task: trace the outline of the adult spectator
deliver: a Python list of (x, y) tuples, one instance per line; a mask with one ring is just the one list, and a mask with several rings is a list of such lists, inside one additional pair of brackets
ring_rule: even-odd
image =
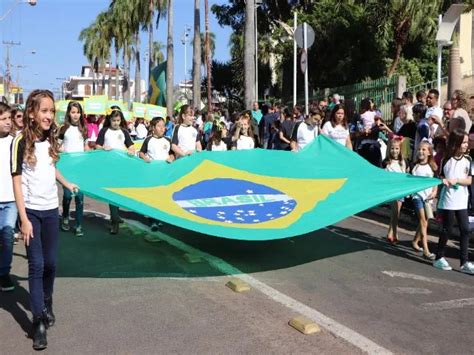
[(439, 92), (435, 89), (430, 89), (427, 96), (426, 100), (427, 110), (425, 116), (430, 128), (430, 133), (428, 138), (433, 139), (439, 127), (439, 122), (443, 116), (443, 111), (439, 105), (438, 101), (439, 97)]
[(426, 104), (426, 92), (423, 90), (421, 90), (416, 93), (417, 104), (427, 105)]
[(287, 107), (283, 111), (283, 115), (284, 119), (282, 123), (281, 124), (281, 128), (278, 134), (279, 134), (280, 146), (281, 150), (291, 150), (290, 146), (292, 133), (295, 125), (295, 122), (294, 117)]
[(391, 107), (392, 120), (393, 130), (394, 132), (398, 132), (403, 124), (399, 116), (400, 107), (402, 106), (403, 102), (403, 100), (399, 98), (396, 98), (392, 100)]
[(316, 138), (319, 133), (318, 119), (320, 120), (322, 116), (315, 114), (311, 114), (303, 121), (298, 122), (295, 124), (291, 138), (291, 151), (301, 151), (304, 147), (310, 143)]
[(340, 95), (336, 93), (332, 95), (331, 102), (328, 106), (328, 110), (332, 110), (334, 106), (339, 105), (340, 103)]
[(304, 121), (303, 108), (299, 105), (295, 105), (293, 109), (293, 114), (295, 121), (296, 122), (300, 122)]
[(465, 125), (464, 129), (468, 134), (471, 129), (472, 123), (471, 119), (468, 114), (469, 106), (465, 92), (461, 90), (455, 90), (451, 98), (451, 104), (454, 111), (453, 116), (454, 120), (459, 118), (464, 120)]
[(259, 124), (263, 116), (261, 111), (259, 108), (259, 104), (258, 102), (254, 102), (252, 108), (252, 112), (251, 110), (252, 118), (257, 122), (257, 126)]
[(281, 113), (275, 111), (275, 107), (271, 105), (268, 108), (268, 113), (265, 114), (260, 122), (259, 129), (261, 130), (263, 146), (264, 149), (272, 149), (273, 134), (272, 130), (272, 126), (274, 121), (279, 119)]
[(413, 106), (413, 115), (414, 119), (417, 124), (416, 128), (415, 141), (413, 155), (414, 156), (418, 150), (418, 146), (423, 139), (428, 139), (430, 134), (430, 127), (426, 118), (427, 107), (423, 105), (418, 104)]

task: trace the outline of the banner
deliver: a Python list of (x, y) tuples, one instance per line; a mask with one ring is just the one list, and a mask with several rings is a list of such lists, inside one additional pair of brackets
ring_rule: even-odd
[(84, 108), (84, 113), (90, 115), (90, 114), (97, 115), (105, 115), (106, 113), (108, 99), (106, 95), (101, 95), (99, 96), (93, 96), (84, 99), (83, 110)]
[(115, 100), (108, 100), (107, 104), (107, 108), (111, 108), (113, 106), (118, 106), (122, 112), (127, 111), (128, 111), (128, 107), (127, 106), (123, 101)]
[(154, 118), (155, 117), (161, 117), (166, 118), (167, 109), (164, 107), (153, 105), (147, 104), (146, 106), (145, 119), (150, 120)]
[(59, 100), (55, 102), (56, 112), (56, 120), (59, 124), (63, 124), (68, 105), (71, 100)]
[[(131, 157), (121, 151), (98, 151), (63, 154), (57, 166), (68, 180), (77, 184), (86, 195), (180, 227), (206, 234), (225, 238), (258, 241), (292, 237), (308, 233), (338, 222), (352, 215), (385, 202), (391, 201), (439, 184), (441, 180), (387, 172), (370, 164), (354, 152), (323, 136), (319, 137), (299, 153), (284, 151), (258, 149), (238, 151), (196, 153), (169, 164), (161, 161), (147, 163), (136, 157)], [(94, 171), (94, 179), (90, 178), (90, 171)]]
[(141, 103), (133, 102), (132, 107), (133, 116), (136, 117), (146, 118), (145, 117), (146, 109), (146, 105)]
[(166, 68), (168, 62), (164, 61), (152, 69), (150, 77), (149, 89), (148, 90), (149, 103), (155, 105), (162, 106), (166, 107)]

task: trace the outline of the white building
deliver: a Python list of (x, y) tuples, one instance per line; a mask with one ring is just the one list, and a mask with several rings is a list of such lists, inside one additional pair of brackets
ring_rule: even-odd
[[(98, 73), (95, 74), (95, 95), (107, 95), (109, 91), (109, 84), (111, 87), (111, 99), (123, 100), (123, 82), (124, 78), (122, 72), (109, 64), (104, 67), (99, 67)], [(91, 96), (94, 94), (94, 79), (92, 67), (88, 65), (82, 67), (80, 76), (71, 76), (63, 82), (63, 96), (72, 99), (79, 99)], [(135, 100), (135, 84), (133, 79), (129, 78), (129, 85), (130, 101), (134, 101), (143, 102), (146, 98), (146, 85), (144, 80), (141, 80), (141, 96), (139, 100)], [(117, 71), (119, 76), (119, 85), (116, 93), (116, 79)]]

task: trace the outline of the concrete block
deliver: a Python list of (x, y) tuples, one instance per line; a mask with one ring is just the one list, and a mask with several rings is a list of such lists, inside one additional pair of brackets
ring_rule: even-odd
[(226, 285), (228, 287), (235, 292), (242, 293), (240, 292), (245, 292), (250, 290), (250, 286), (246, 283), (240, 279), (236, 278), (234, 278), (227, 282)]
[(157, 243), (163, 241), (160, 238), (154, 235), (150, 234), (145, 234), (144, 239), (148, 242), (153, 243)]
[(187, 253), (183, 255), (183, 258), (189, 263), (199, 263), (203, 261), (201, 257), (199, 256)]
[(304, 317), (300, 316), (292, 318), (289, 322), (290, 327), (291, 326), (302, 333), (306, 335), (315, 333), (320, 332), (320, 328), (317, 324), (310, 320)]

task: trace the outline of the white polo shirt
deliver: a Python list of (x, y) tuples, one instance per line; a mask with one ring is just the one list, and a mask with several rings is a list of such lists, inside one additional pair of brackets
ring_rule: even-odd
[(78, 126), (70, 125), (64, 133), (59, 135), (58, 138), (62, 140), (62, 144), (64, 152), (70, 153), (77, 152), (84, 152), (84, 145), (85, 141), (81, 131), (79, 130)]
[[(427, 177), (434, 177), (434, 173), (431, 167), (428, 163), (424, 164), (416, 164), (412, 170), (412, 175), (416, 176)], [(424, 190), (419, 191), (413, 195), (413, 198), (422, 199), (420, 200), (425, 201), (431, 194), (433, 190), (433, 188), (429, 188)]]
[[(468, 208), (468, 200), (469, 196), (468, 187), (459, 185), (448, 187), (443, 185), (440, 195), (438, 206), (439, 209), (450, 210), (463, 210)], [(442, 162), (441, 176), (447, 179), (464, 179), (471, 176), (471, 158), (465, 154), (464, 156), (457, 158), (452, 157), (446, 161), (444, 159)]]
[(171, 149), (171, 143), (169, 137), (162, 137), (158, 138), (154, 136), (150, 136), (145, 139), (140, 150), (141, 153), (147, 154), (150, 159), (154, 160), (158, 160), (162, 161), (168, 159)]
[(128, 131), (121, 128), (116, 130), (109, 127), (103, 128), (100, 131), (96, 141), (96, 144), (104, 147), (107, 146), (111, 148), (111, 149), (124, 150), (125, 147), (128, 148), (133, 144), (133, 142)]
[(310, 125), (303, 121), (299, 122), (294, 126), (291, 140), (297, 142), (297, 150), (300, 151), (308, 144), (312, 142), (316, 138), (318, 134), (318, 126), (314, 126)]
[(239, 150), (246, 150), (255, 148), (255, 143), (254, 139), (248, 136), (241, 135), (237, 141), (236, 142), (236, 149)]
[(58, 208), (59, 204), (57, 187), (56, 182), (56, 169), (55, 164), (49, 154), (50, 144), (48, 140), (40, 141), (35, 142), (35, 148), (34, 153), (36, 160), (36, 165), (31, 165), (24, 160), (26, 145), (23, 135), (21, 134), (14, 139), (12, 146), (12, 175), (22, 175), (22, 189), (25, 207), (29, 209), (43, 211)]
[(200, 138), (197, 130), (192, 126), (186, 126), (182, 124), (175, 126), (171, 142), (181, 148), (184, 152), (189, 151), (195, 152), (196, 148), (196, 142), (198, 142)]

